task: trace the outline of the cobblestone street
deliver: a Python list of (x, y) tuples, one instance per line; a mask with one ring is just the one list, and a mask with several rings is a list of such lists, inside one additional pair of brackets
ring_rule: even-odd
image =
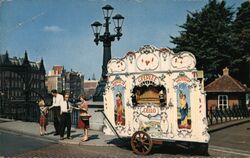
[[(14, 155), (17, 157), (97, 157), (101, 158), (110, 157), (114, 158), (131, 157), (148, 157), (152, 158), (157, 157), (204, 157), (202, 156), (192, 154), (192, 152), (186, 149), (179, 147), (168, 146), (166, 145), (159, 147), (155, 147), (152, 152), (152, 154), (147, 156), (143, 156), (135, 155), (130, 148), (131, 147), (103, 147), (85, 146), (65, 145), (59, 144), (55, 144), (50, 146), (42, 148), (41, 149), (28, 152), (22, 154)], [(210, 147), (209, 153), (210, 157), (250, 157), (246, 154), (240, 153), (242, 154), (235, 153), (232, 149), (224, 150), (224, 153), (220, 150), (214, 150), (215, 147), (213, 145), (212, 150)]]
[[(12, 156), (21, 157), (114, 157), (112, 158), (119, 157), (140, 157), (142, 156), (135, 155), (132, 151), (129, 145), (121, 147), (115, 146), (104, 146), (106, 147), (76, 145), (62, 144), (51, 144), (51, 145), (37, 149), (32, 151), (26, 152)], [(211, 135), (211, 139), (209, 147), (209, 157), (250, 157), (249, 143), (245, 140), (249, 140), (249, 132), (248, 128), (250, 124), (249, 122), (241, 125), (236, 126), (212, 133)], [(184, 145), (176, 144), (178, 145), (170, 144), (165, 144), (158, 146), (156, 145), (153, 147), (152, 154), (145, 157), (201, 157), (203, 156), (196, 155), (186, 147)], [(240, 133), (234, 131), (241, 131)]]

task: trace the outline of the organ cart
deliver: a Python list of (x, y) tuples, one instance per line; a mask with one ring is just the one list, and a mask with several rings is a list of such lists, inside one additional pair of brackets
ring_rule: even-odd
[(104, 133), (108, 135), (114, 135), (114, 131), (119, 137), (130, 137), (133, 151), (137, 154), (147, 154), (151, 151), (154, 141), (186, 142), (196, 146), (194, 147), (203, 152), (207, 152), (209, 139), (208, 128), (206, 116), (206, 108), (205, 93), (203, 89), (202, 81), (197, 78), (196, 60), (193, 54), (185, 51), (177, 54), (167, 48), (158, 48), (148, 45), (146, 45), (135, 52), (129, 52), (122, 58), (111, 59), (108, 64), (108, 79), (104, 96), (104, 113), (107, 118), (105, 122)]

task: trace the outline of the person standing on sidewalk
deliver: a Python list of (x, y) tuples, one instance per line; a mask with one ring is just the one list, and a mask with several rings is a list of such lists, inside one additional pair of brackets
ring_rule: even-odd
[(88, 112), (88, 103), (85, 96), (81, 95), (80, 97), (81, 103), (79, 107), (80, 109), (80, 121), (82, 125), (81, 125), (84, 131), (83, 138), (82, 137), (81, 141), (87, 141), (88, 139), (88, 135), (89, 123), (89, 119), (91, 116)]
[(57, 92), (58, 91), (54, 89), (52, 90), (51, 91), (53, 97), (53, 101), (52, 105), (49, 109), (53, 108), (54, 122), (55, 134), (53, 135), (59, 135), (60, 133), (60, 109), (61, 105), (63, 102), (63, 96)]
[(67, 128), (67, 139), (72, 139), (71, 134), (71, 114), (73, 107), (69, 101), (69, 94), (66, 93), (64, 96), (64, 100), (61, 105), (61, 112), (60, 110), (61, 118), (61, 123), (60, 136), (60, 140), (63, 140), (64, 138), (64, 134), (66, 126)]
[(48, 122), (47, 119), (48, 110), (46, 106), (45, 107), (45, 103), (43, 99), (41, 99), (38, 103), (40, 110), (40, 117), (39, 121), (40, 127), (40, 135), (43, 136), (46, 134), (46, 127), (48, 123), (46, 122)]

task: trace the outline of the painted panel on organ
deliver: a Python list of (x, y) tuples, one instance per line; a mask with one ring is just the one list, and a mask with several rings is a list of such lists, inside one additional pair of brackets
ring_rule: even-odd
[[(153, 46), (147, 45), (134, 52), (128, 52), (124, 57), (120, 58), (111, 59), (108, 65), (108, 80), (105, 91), (104, 98), (104, 112), (118, 134), (123, 137), (131, 137), (135, 132), (140, 131), (147, 132), (151, 138), (156, 139), (176, 141), (184, 141), (208, 143), (210, 137), (207, 131), (207, 126), (205, 94), (202, 85), (202, 80), (197, 80), (196, 60), (193, 54), (189, 52), (174, 53), (169, 48), (157, 48)], [(108, 135), (115, 135), (110, 125), (105, 121), (104, 133)]]

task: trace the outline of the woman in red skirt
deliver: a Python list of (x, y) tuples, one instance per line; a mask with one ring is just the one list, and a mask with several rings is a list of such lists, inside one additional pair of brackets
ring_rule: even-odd
[(79, 107), (80, 111), (80, 119), (79, 126), (83, 128), (84, 132), (83, 137), (81, 140), (82, 141), (86, 141), (88, 140), (88, 136), (89, 122), (89, 118), (92, 116), (88, 114), (88, 102), (86, 101), (86, 97), (82, 95), (83, 96), (80, 96), (81, 103)]

